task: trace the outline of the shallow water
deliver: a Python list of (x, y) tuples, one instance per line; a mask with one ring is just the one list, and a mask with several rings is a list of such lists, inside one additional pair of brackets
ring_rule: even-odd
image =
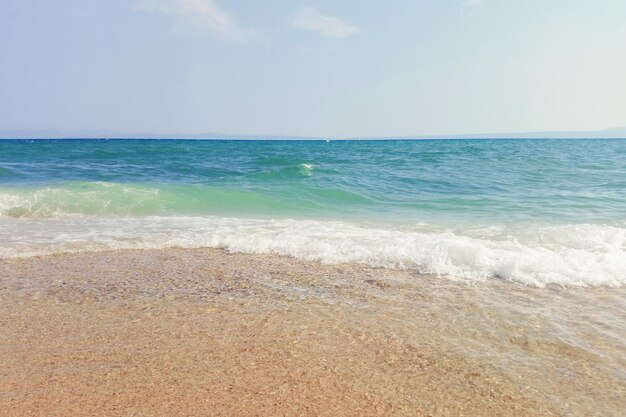
[[(499, 415), (621, 416), (626, 405), (626, 287), (568, 288), (554, 285), (538, 288), (494, 279), (471, 284), (389, 268), (375, 268), (354, 264), (329, 265), (270, 255), (233, 254), (213, 249), (166, 249), (83, 253), (0, 261), (0, 316), (11, 318), (4, 322), (2, 343), (8, 343), (8, 352), (22, 352), (27, 360), (8, 360), (12, 370), (0, 376), (10, 386), (22, 388), (7, 397), (22, 407), (21, 392), (31, 392), (41, 379), (56, 404), (92, 404), (104, 396), (102, 389), (116, 380), (122, 396), (132, 403), (137, 391), (127, 388), (146, 379), (158, 385), (159, 376), (168, 375), (179, 399), (203, 386), (201, 399), (228, 404), (231, 410), (244, 399), (254, 412), (269, 398), (275, 407), (284, 392), (283, 408), (303, 403), (334, 415), (349, 414), (358, 403), (362, 415)], [(197, 405), (198, 397), (179, 402), (183, 408)], [(106, 361), (94, 369), (100, 354), (106, 354)], [(116, 370), (135, 369), (114, 378)], [(54, 390), (65, 381), (65, 391)], [(219, 352), (220, 361), (209, 359)], [(393, 408), (378, 409), (381, 403)], [(28, 405), (38, 397), (30, 395)]]

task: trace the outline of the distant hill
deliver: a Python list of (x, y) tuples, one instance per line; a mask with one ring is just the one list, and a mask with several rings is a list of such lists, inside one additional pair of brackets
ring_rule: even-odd
[(577, 138), (586, 138), (590, 139), (595, 138), (626, 138), (626, 127), (618, 127), (603, 130), (593, 131), (549, 131), (527, 132), (505, 133), (487, 133), (433, 136), (435, 135), (408, 137), (405, 138), (426, 139), (438, 138), (445, 139), (476, 139), (483, 138), (487, 139), (492, 138), (509, 138), (534, 139)]
[[(219, 139), (232, 140), (236, 139), (245, 140), (305, 140), (340, 139), (331, 137), (307, 137), (260, 135), (245, 135), (218, 133), (213, 132), (188, 134), (164, 134), (129, 132), (121, 132), (101, 130), (10, 130), (0, 130), (0, 139), (96, 139), (101, 138), (114, 139)], [(619, 127), (596, 131), (552, 131), (505, 133), (483, 133), (448, 135), (426, 135), (404, 136), (374, 137), (356, 137), (347, 139), (379, 140), (384, 139), (484, 139), (504, 138), (535, 139), (574, 138), (578, 139), (587, 138), (626, 138), (626, 127)]]

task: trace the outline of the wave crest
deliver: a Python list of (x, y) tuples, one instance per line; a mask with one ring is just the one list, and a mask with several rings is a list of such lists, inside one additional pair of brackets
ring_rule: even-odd
[(626, 284), (626, 227), (583, 225), (526, 228), (523, 232), (512, 230), (490, 237), (479, 237), (477, 232), (447, 231), (428, 225), (411, 230), (386, 229), (339, 222), (292, 220), (262, 220), (207, 217), (92, 218), (33, 220), (26, 222), (5, 220), (5, 226), (0, 233), (0, 240), (5, 243), (0, 249), (0, 257), (17, 257), (71, 251), (122, 249), (150, 249), (172, 247), (194, 248), (203, 247), (221, 248), (237, 252), (278, 254), (327, 263), (360, 263), (378, 267), (410, 269), (423, 274), (433, 274), (455, 280), (475, 282), (498, 278), (538, 287), (554, 284), (582, 287), (597, 286), (621, 286)]

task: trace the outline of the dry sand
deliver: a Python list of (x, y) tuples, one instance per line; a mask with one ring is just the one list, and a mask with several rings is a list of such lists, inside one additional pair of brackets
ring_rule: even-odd
[[(353, 416), (524, 416), (575, 415), (585, 411), (574, 404), (581, 393), (610, 404), (609, 411), (623, 404), (623, 385), (602, 396), (606, 387), (593, 388), (605, 374), (594, 366), (582, 376), (577, 388), (564, 386), (559, 394), (540, 387), (541, 374), (531, 372), (519, 377), (478, 354), (473, 356), (456, 343), (464, 337), (471, 346), (471, 329), (460, 330), (459, 337), (449, 334), (472, 310), (438, 302), (441, 280), (401, 272), (349, 265), (330, 266), (269, 255), (230, 254), (214, 249), (187, 250), (173, 249), (153, 251), (127, 251), (75, 254), (0, 261), (0, 416), (299, 416), (304, 415)], [(553, 386), (563, 385), (555, 368)], [(464, 295), (464, 288), (455, 283), (457, 294)]]

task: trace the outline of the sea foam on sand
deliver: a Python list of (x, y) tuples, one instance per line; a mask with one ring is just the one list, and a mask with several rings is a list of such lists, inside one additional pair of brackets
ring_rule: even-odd
[(474, 282), (497, 278), (539, 287), (551, 284), (579, 287), (609, 286), (618, 287), (626, 284), (626, 227), (604, 225), (521, 226), (445, 228), (429, 225), (397, 226), (347, 223), (338, 221), (249, 219), (214, 217), (151, 217), (75, 217), (44, 219), (2, 219), (0, 257), (11, 258), (55, 253), (118, 249), (154, 249), (171, 247), (194, 248), (204, 247), (221, 248), (234, 252), (279, 254), (331, 264), (356, 263), (379, 267), (407, 269), (424, 274), (433, 274), (455, 280)]

